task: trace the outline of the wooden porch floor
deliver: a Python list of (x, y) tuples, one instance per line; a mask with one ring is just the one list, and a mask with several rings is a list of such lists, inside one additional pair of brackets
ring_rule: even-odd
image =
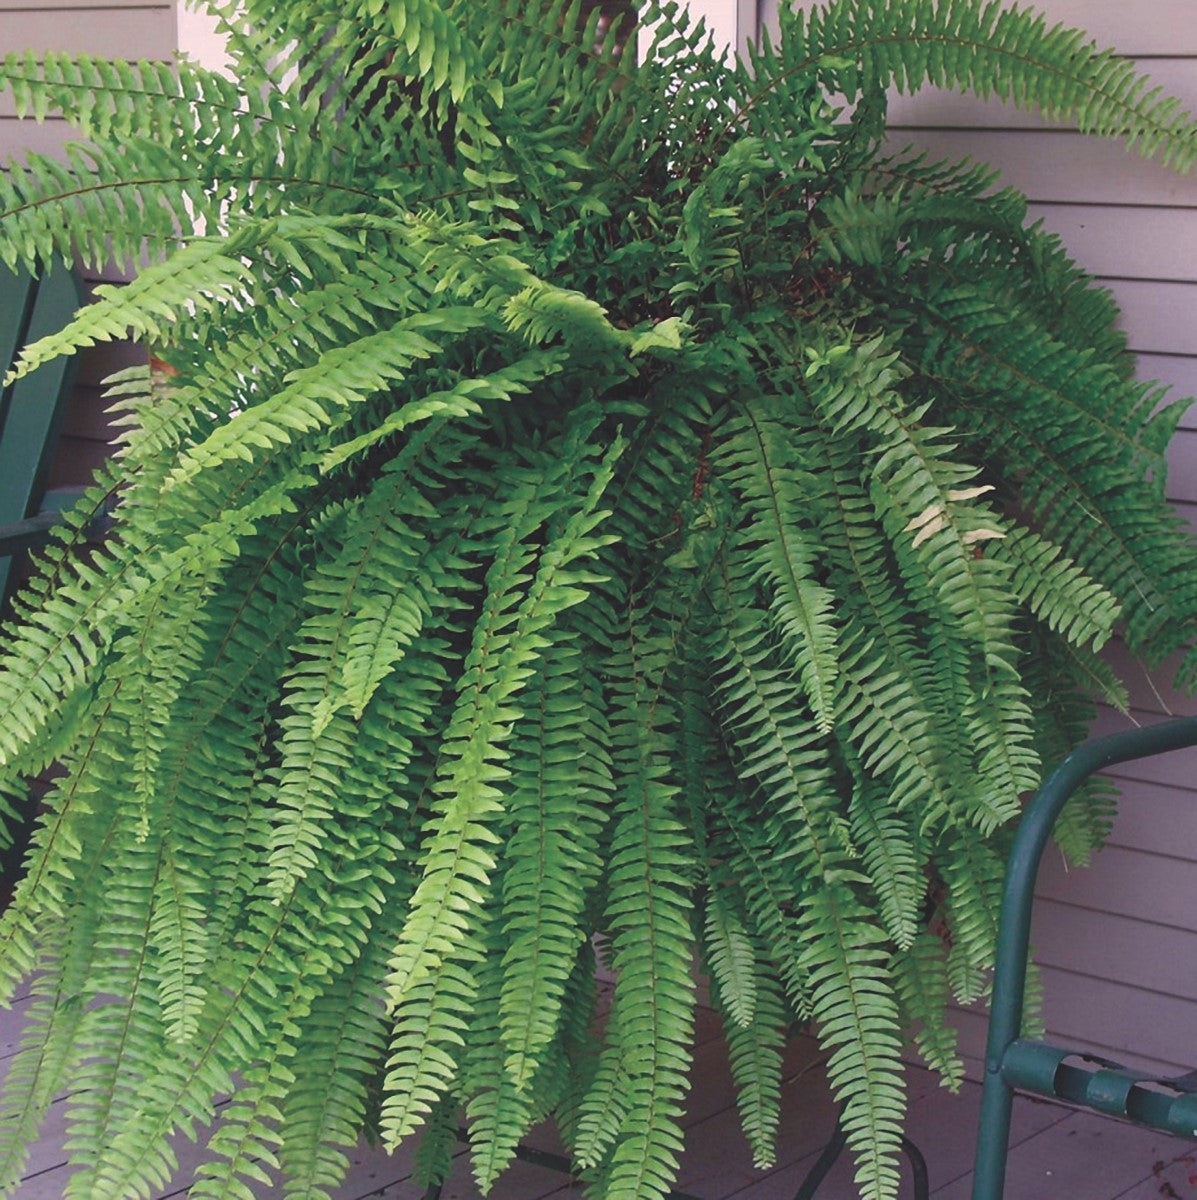
[[(1007, 1200), (1189, 1200), (1197, 1197), (1197, 1145), (1049, 1103), (1024, 1099), (1016, 1102), (1007, 1186)], [(788, 1054), (778, 1166), (767, 1172), (753, 1170), (735, 1112), (732, 1087), (714, 1015), (704, 1010), (700, 1016), (694, 1071), (695, 1086), (688, 1116), (687, 1147), (678, 1188), (699, 1200), (791, 1200), (830, 1133), (834, 1116), (813, 1040), (795, 1039)], [(968, 1200), (980, 1087), (968, 1082), (956, 1096), (942, 1089), (928, 1072), (912, 1065), (908, 1070), (910, 1109), (908, 1133), (926, 1157), (932, 1195), (938, 1200)], [(390, 1156), (363, 1148), (337, 1200), (423, 1200), (423, 1193), (411, 1180), (410, 1154)], [(54, 1104), (15, 1200), (61, 1200), (68, 1174), (63, 1151), (63, 1104)], [(565, 1176), (545, 1168), (518, 1161), (490, 1193), (495, 1200), (581, 1200), (581, 1193)], [(849, 1163), (841, 1160), (820, 1189), (818, 1200), (856, 1200)], [(443, 1193), (443, 1200), (475, 1200), (479, 1195), (463, 1152)], [(23, 1006), (19, 1001), (12, 1011), (0, 1014), (0, 1074), (16, 1048)], [(191, 1143), (181, 1143), (179, 1176), (155, 1200), (184, 1196), (200, 1153)], [(530, 1143), (539, 1149), (558, 1150), (552, 1132), (545, 1130)], [(266, 1200), (282, 1193), (263, 1188), (255, 1194)], [(910, 1195), (907, 1179), (901, 1196)]]

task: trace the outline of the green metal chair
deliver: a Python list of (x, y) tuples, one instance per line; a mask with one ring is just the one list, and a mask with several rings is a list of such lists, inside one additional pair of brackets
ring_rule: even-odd
[(1047, 778), (1025, 811), (1008, 862), (1000, 919), (980, 1121), (974, 1166), (972, 1200), (1003, 1200), (1012, 1102), (1015, 1091), (1045, 1096), (1180, 1136), (1197, 1139), (1197, 1072), (1177, 1077), (1159, 1077), (1135, 1071), (1085, 1051), (1021, 1037), (1033, 894), (1038, 869), (1051, 829), (1067, 799), (1087, 777), (1111, 765), (1197, 745), (1197, 718), (1184, 718), (1094, 740), (1078, 748)]
[[(12, 586), (12, 556), (43, 542), (57, 514), (42, 511), (48, 469), (74, 378), (74, 357), (52, 361), (0, 392), (0, 610)], [(76, 278), (68, 271), (56, 269), (38, 279), (23, 271), (0, 280), (0, 365), (6, 373), (25, 345), (64, 326), (83, 301)]]

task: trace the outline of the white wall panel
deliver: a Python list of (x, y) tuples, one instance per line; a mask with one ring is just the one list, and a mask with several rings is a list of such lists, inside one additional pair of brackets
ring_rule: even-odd
[(98, 57), (167, 58), (174, 51), (176, 31), (174, 8), (170, 3), (135, 7), (106, 4), (64, 9), (56, 4), (29, 5), (24, 8), (0, 8), (0, 52), (29, 49), (36, 51), (55, 50), (94, 55)]

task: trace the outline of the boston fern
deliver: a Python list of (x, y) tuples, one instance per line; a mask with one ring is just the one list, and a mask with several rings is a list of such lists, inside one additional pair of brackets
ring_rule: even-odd
[[(678, 1171), (699, 962), (723, 1018), (745, 1129), (758, 1165), (773, 1162), (784, 1037), (799, 1023), (818, 1032), (866, 1198), (893, 1197), (904, 1100), (899, 1057), (911, 1042), (951, 1083), (961, 1076), (944, 1005), (984, 994), (1006, 829), (1042, 768), (1082, 735), (1096, 699), (1122, 693), (1097, 651), (1115, 629), (1149, 660), (1180, 652), (1182, 683), (1197, 677), (1197, 555), (1163, 502), (1163, 452), (1182, 409), (1133, 379), (1113, 304), (985, 168), (893, 152), (884, 135), (885, 91), (929, 83), (997, 95), (1188, 168), (1197, 146), (1192, 120), (1082, 36), (979, 0), (844, 0), (808, 14), (782, 11), (780, 34), (729, 62), (675, 4), (642, 4), (639, 31), (578, 0), (243, 0), (226, 10), (233, 78), (192, 66), (10, 55), (2, 76), (21, 113), (63, 112), (87, 140), (61, 160), (23, 159), (0, 182), (0, 256), (35, 266), (57, 257), (144, 265), (127, 287), (104, 287), (66, 330), (31, 347), (17, 369), (130, 333), (156, 357), (109, 382), (121, 434), (116, 458), (47, 553), (0, 642), (0, 782), (15, 812), (36, 776), (48, 781), (23, 875), (0, 923), (0, 974), (7, 997), (33, 976), (28, 1033), (0, 1098), (0, 1178), (11, 1189), (50, 1099), (66, 1091), (73, 1199), (141, 1196), (173, 1171), (172, 1133), (209, 1139), (192, 1198), (245, 1197), (277, 1177), (287, 1197), (328, 1196), (363, 1130), (393, 1147), (419, 1134), (424, 1176), (443, 1177), (463, 1112), (479, 1186), (489, 1189), (532, 1124), (553, 1116), (592, 1195), (617, 1200), (663, 1196)], [(1082, 859), (1107, 827), (1110, 796), (1097, 789), (1061, 825), (1064, 849)], [(91, 511), (114, 499), (115, 531), (100, 549), (80, 554)], [(615, 988), (597, 1038), (595, 946)]]

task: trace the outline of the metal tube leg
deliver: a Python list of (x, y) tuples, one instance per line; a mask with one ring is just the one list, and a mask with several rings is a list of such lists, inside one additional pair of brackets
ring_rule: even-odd
[(984, 1082), (973, 1181), (972, 1200), (1002, 1200), (1003, 1196), (1013, 1096), (1013, 1091), (1002, 1076), (1000, 1065), (988, 1065)]
[(847, 1138), (838, 1119), (831, 1138), (795, 1194), (794, 1200), (813, 1200), (818, 1188), (837, 1161), (846, 1144)]
[[(794, 1200), (814, 1200), (817, 1190), (844, 1150), (847, 1139), (839, 1120), (832, 1137), (807, 1175), (795, 1196)], [(913, 1188), (914, 1200), (929, 1200), (929, 1179), (925, 1159), (915, 1144), (904, 1136), (901, 1140), (902, 1148), (910, 1164)]]
[(904, 1136), (901, 1143), (911, 1168), (912, 1181), (914, 1200), (929, 1200), (929, 1178), (925, 1158), (914, 1142)]

